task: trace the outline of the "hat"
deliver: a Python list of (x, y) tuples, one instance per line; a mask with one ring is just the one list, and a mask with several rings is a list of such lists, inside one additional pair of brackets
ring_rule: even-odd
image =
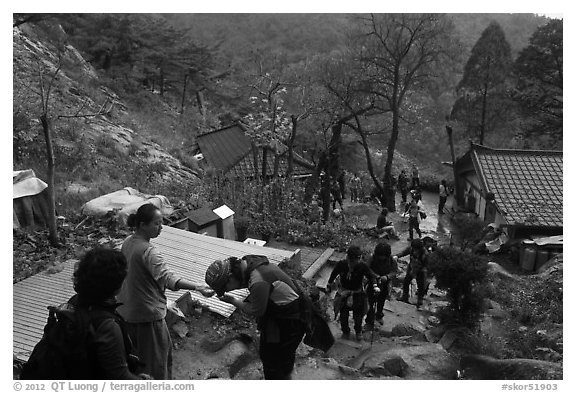
[(348, 258), (352, 259), (353, 258), (358, 258), (362, 256), (362, 252), (359, 246), (350, 246), (347, 251), (347, 254)]
[(414, 248), (421, 248), (423, 247), (423, 243), (422, 239), (416, 238), (418, 239), (413, 239), (411, 242), (411, 247)]
[(222, 296), (225, 291), (225, 287), (228, 281), (230, 273), (230, 261), (227, 259), (223, 260), (216, 260), (207, 268), (205, 278), (206, 283), (215, 291), (218, 296)]
[(374, 252), (375, 255), (381, 256), (385, 256), (387, 257), (391, 255), (391, 248), (389, 244), (385, 242), (381, 242), (376, 245)]

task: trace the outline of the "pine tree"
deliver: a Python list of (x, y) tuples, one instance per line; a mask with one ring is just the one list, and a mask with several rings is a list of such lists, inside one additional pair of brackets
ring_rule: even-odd
[(498, 122), (502, 123), (509, 110), (507, 103), (507, 90), (512, 68), (511, 48), (500, 25), (496, 22), (492, 22), (483, 32), (471, 51), (471, 55), (465, 66), (463, 77), (457, 87), (460, 97), (455, 104), (452, 111), (452, 118), (463, 121), (467, 124), (469, 131), (473, 132), (478, 129), (480, 145), (484, 143), (484, 138), (487, 131), (493, 130)]
[(561, 148), (562, 144), (563, 118), (563, 21), (554, 19), (545, 25), (537, 29), (530, 39), (530, 44), (521, 51), (513, 66), (517, 79), (516, 90), (513, 97), (521, 104), (523, 114), (527, 117), (526, 134), (532, 136), (536, 134), (540, 136), (544, 135), (548, 137), (547, 146), (554, 148)]

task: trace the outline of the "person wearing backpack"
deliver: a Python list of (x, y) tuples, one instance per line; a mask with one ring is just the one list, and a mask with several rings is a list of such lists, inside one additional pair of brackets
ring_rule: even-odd
[(377, 277), (376, 281), (380, 291), (376, 293), (370, 285), (367, 289), (367, 294), (369, 307), (366, 319), (366, 324), (369, 329), (373, 329), (375, 319), (383, 325), (383, 312), (386, 299), (389, 298), (390, 288), (390, 281), (397, 276), (397, 264), (396, 259), (392, 258), (391, 253), (391, 248), (389, 244), (383, 241), (377, 244), (372, 255), (368, 261), (368, 266)]
[(428, 259), (430, 250), (432, 250), (431, 246), (426, 247), (422, 239), (415, 239), (411, 241), (411, 245), (395, 256), (394, 259), (396, 260), (405, 256), (410, 255), (410, 262), (409, 262), (405, 278), (403, 282), (403, 292), (400, 300), (406, 303), (409, 303), (409, 295), (411, 282), (415, 277), (417, 285), (417, 306), (418, 310), (422, 310), (423, 300), (428, 289)]
[(172, 353), (172, 343), (165, 317), (167, 312), (167, 299), (165, 293), (166, 288), (175, 291), (182, 289), (197, 291), (207, 297), (211, 296), (215, 293), (204, 284), (194, 283), (175, 274), (167, 265), (155, 247), (150, 243), (150, 239), (157, 237), (161, 231), (163, 218), (159, 209), (152, 204), (144, 204), (138, 208), (137, 212), (129, 215), (127, 222), (128, 226), (135, 229), (134, 233), (124, 240), (121, 250), (128, 262), (128, 271), (126, 279), (118, 296), (118, 300), (123, 304), (117, 310), (126, 320), (129, 333), (135, 347), (137, 355), (144, 361), (145, 367), (144, 371), (155, 379), (171, 379)]
[[(296, 350), (303, 338), (306, 331), (306, 326), (303, 318), (304, 308), (304, 296), (292, 279), (276, 265), (270, 263), (265, 256), (257, 255), (246, 255), (240, 259), (235, 257), (214, 261), (207, 269), (205, 276), (206, 283), (214, 290), (221, 301), (231, 304), (247, 314), (256, 318), (258, 329), (260, 333), (259, 353), (263, 366), (265, 380), (276, 379), (291, 379), (291, 374), (294, 366)], [(249, 295), (242, 301), (225, 292), (247, 287)]]
[(381, 292), (376, 282), (377, 277), (362, 260), (362, 252), (359, 246), (353, 245), (347, 249), (347, 258), (338, 262), (335, 266), (330, 275), (326, 289), (329, 294), (331, 292), (334, 281), (338, 278), (340, 282), (340, 286), (334, 299), (334, 303), (335, 315), (339, 314), (339, 319), (343, 338), (347, 339), (350, 335), (349, 318), (350, 311), (352, 311), (354, 323), (355, 337), (357, 341), (362, 341), (362, 322), (368, 308), (367, 303), (366, 294), (363, 286), (365, 278), (376, 294)]
[(76, 294), (66, 303), (56, 308), (50, 308), (50, 316), (43, 338), (33, 351), (28, 361), (24, 366), (20, 378), (25, 379), (83, 379), (100, 380), (104, 379), (119, 380), (152, 379), (147, 375), (136, 371), (140, 363), (132, 353), (132, 345), (125, 329), (125, 321), (115, 312), (118, 305), (115, 298), (127, 274), (127, 261), (122, 253), (113, 249), (96, 248), (87, 252), (77, 265), (73, 275)]

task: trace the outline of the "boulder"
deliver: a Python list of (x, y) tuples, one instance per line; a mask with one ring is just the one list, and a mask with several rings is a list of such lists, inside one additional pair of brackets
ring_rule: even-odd
[(556, 363), (541, 360), (517, 358), (513, 359), (497, 359), (489, 356), (473, 354), (475, 355), (466, 355), (461, 358), (460, 365), (460, 371), (465, 379), (482, 380), (554, 380), (563, 378), (562, 366)]

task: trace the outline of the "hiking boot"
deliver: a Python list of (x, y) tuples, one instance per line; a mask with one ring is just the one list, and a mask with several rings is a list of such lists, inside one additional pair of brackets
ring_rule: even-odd
[(356, 337), (356, 341), (362, 341), (363, 339), (362, 333), (358, 332), (356, 332), (355, 339)]

